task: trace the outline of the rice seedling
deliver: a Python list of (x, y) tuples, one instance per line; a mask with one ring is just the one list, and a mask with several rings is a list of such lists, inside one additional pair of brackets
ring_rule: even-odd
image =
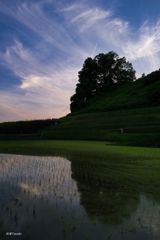
[(106, 239), (106, 240), (110, 240), (112, 238), (113, 234), (113, 233), (109, 235)]
[(34, 203), (33, 210), (33, 214), (35, 218), (35, 210), (36, 208)]
[(0, 236), (2, 237), (6, 237), (6, 232), (8, 231), (4, 228), (0, 228)]
[(12, 207), (9, 207), (10, 218), (12, 215)]
[(88, 240), (92, 239), (90, 238), (90, 234), (89, 231), (86, 231), (84, 237), (85, 235), (85, 239)]
[(7, 206), (5, 210), (5, 213), (4, 214), (8, 212), (9, 210), (9, 206)]
[(17, 221), (18, 218), (17, 216), (18, 214), (16, 210), (15, 216), (14, 216)]
[(30, 229), (31, 228), (27, 227), (27, 237), (29, 240), (30, 236)]
[(76, 227), (74, 222), (72, 220), (70, 227), (71, 225), (71, 230), (74, 231), (76, 230)]
[(63, 221), (63, 232), (66, 233), (67, 227), (65, 221)]
[(133, 228), (129, 231), (135, 233), (136, 233), (136, 228), (135, 227), (131, 227)]

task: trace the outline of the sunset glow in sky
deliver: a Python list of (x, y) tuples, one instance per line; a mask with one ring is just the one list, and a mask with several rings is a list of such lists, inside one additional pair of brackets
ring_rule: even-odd
[(160, 1), (156, 0), (74, 0), (0, 0), (0, 104), (0, 122), (11, 121), (37, 119), (56, 118), (64, 116), (70, 112), (70, 97), (75, 93), (75, 89), (78, 79), (78, 73), (81, 69), (84, 61), (87, 57), (93, 57), (100, 53), (107, 53), (110, 51), (114, 51), (121, 57), (125, 56), (128, 61), (131, 62), (136, 72), (136, 78), (140, 77), (143, 73), (147, 74), (160, 68)]

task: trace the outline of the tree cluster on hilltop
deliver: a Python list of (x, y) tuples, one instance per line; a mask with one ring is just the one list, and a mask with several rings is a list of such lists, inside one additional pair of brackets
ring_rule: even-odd
[(127, 82), (131, 82), (136, 79), (135, 75), (135, 71), (132, 66), (132, 64), (127, 61), (125, 57), (120, 58), (115, 52), (112, 51), (106, 54), (101, 53), (93, 59), (89, 57), (84, 62), (82, 69), (78, 73), (78, 82), (76, 86), (76, 93), (70, 98), (71, 102), (70, 106), (71, 112), (74, 112), (81, 109), (85, 106), (88, 101), (99, 94), (103, 93), (112, 89), (116, 88), (117, 86)]

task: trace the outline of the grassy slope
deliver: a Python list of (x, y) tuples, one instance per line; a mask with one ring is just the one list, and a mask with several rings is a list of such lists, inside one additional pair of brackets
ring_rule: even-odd
[[(160, 107), (151, 107), (153, 108), (148, 108), (128, 110), (111, 111), (107, 112), (85, 113), (77, 115), (72, 119), (65, 117), (61, 119), (62, 123), (58, 125), (52, 125), (40, 131), (43, 133), (43, 139), (54, 139), (93, 140), (104, 140), (115, 141), (128, 140), (136, 134), (148, 134), (151, 136), (155, 136), (160, 133), (159, 121), (160, 119)], [(25, 139), (32, 139), (32, 134), (24, 135), (26, 134), (15, 134), (9, 135), (1, 134), (0, 136), (2, 139), (7, 138), (11, 140), (13, 139), (17, 140), (18, 138)], [(124, 129), (126, 134), (119, 134), (119, 128), (124, 127)], [(33, 134), (33, 138), (40, 138), (41, 135), (40, 132), (37, 134)]]
[(103, 112), (117, 110), (131, 109), (158, 106), (160, 106), (160, 98), (154, 98), (154, 97), (157, 93), (157, 91), (160, 92), (160, 81), (155, 82), (151, 84), (145, 84), (144, 82), (145, 78), (141, 78), (137, 80), (137, 81), (124, 84), (124, 85), (117, 87), (118, 88), (112, 91), (108, 92), (107, 92), (94, 98), (88, 102), (85, 108), (80, 111), (75, 113), (75, 115), (80, 114), (78, 113), (99, 112)]
[[(99, 96), (91, 100), (83, 110), (76, 112), (72, 114), (73, 118), (68, 118), (66, 117), (61, 119), (62, 123), (56, 126), (51, 126), (42, 130), (43, 135), (43, 139), (54, 139), (87, 140), (93, 140), (117, 142), (122, 144), (142, 146), (160, 146), (160, 127), (159, 123), (160, 119), (160, 105), (159, 98), (155, 101), (153, 98), (155, 92), (159, 87), (159, 81), (151, 84), (144, 84), (144, 79), (142, 78), (132, 83), (128, 83), (119, 87), (115, 90)], [(119, 128), (124, 128), (126, 134), (119, 134)]]
[[(43, 130), (43, 139), (47, 139), (80, 140), (90, 140), (109, 141), (124, 144), (130, 145), (145, 146), (160, 146), (160, 129), (159, 125), (160, 115), (160, 107), (153, 107), (149, 108), (126, 110), (113, 111), (105, 112), (89, 113), (85, 113), (77, 115), (71, 119), (66, 117), (62, 119), (62, 123), (58, 125), (49, 127)], [(119, 130), (120, 128), (124, 128), (125, 133), (120, 135)]]
[[(138, 146), (160, 146), (160, 127), (159, 123), (160, 117), (160, 105), (159, 98), (155, 102), (153, 98), (155, 92), (159, 87), (159, 81), (149, 85), (144, 83), (144, 79), (139, 79), (137, 81), (120, 86), (115, 90), (104, 94), (92, 99), (84, 109), (73, 114), (74, 118), (69, 118), (67, 117), (61, 118), (61, 124), (57, 125), (52, 124), (51, 126), (46, 127), (45, 124), (51, 124), (51, 122), (43, 121), (41, 125), (35, 131), (35, 127), (31, 121), (23, 124), (14, 123), (14, 127), (10, 126), (9, 131), (17, 128), (18, 134), (24, 131), (24, 135), (17, 134), (0, 134), (0, 139), (4, 140), (31, 139), (38, 139), (41, 137), (41, 133), (43, 134), (42, 138), (45, 139), (78, 140), (88, 140), (109, 141), (124, 144)], [(27, 130), (32, 127), (37, 134), (31, 135), (25, 135)], [(125, 134), (119, 134), (119, 129), (124, 127)], [(0, 124), (0, 129), (3, 129), (3, 125), (13, 125), (13, 123), (6, 123), (4, 124)], [(22, 125), (24, 130), (20, 130)]]

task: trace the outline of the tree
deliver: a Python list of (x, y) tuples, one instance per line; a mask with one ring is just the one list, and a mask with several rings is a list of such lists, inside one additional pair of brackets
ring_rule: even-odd
[(127, 61), (125, 57), (124, 57), (122, 58), (121, 58), (117, 60), (117, 64), (115, 68), (115, 81), (119, 86), (119, 84), (123, 84), (128, 82), (132, 82), (132, 81), (136, 80), (135, 73), (136, 73), (132, 66), (132, 64)]
[(84, 101), (86, 101), (92, 98), (95, 94), (95, 93), (97, 86), (97, 76), (98, 70), (96, 62), (91, 58), (87, 58), (84, 63), (83, 66), (82, 70), (78, 72), (78, 76), (79, 78), (78, 82), (80, 82), (75, 86), (77, 86), (76, 91), (78, 95), (80, 95), (81, 99), (82, 97)]
[(131, 63), (127, 62), (125, 57), (121, 58), (114, 52), (112, 51), (106, 54), (101, 53), (93, 58), (87, 58), (84, 63), (81, 71), (78, 72), (78, 83), (76, 86), (76, 92), (71, 98), (71, 112), (73, 112), (83, 108), (90, 99), (94, 97), (98, 94), (113, 89), (118, 85), (133, 81), (135, 80), (135, 71), (133, 68)]
[(70, 104), (71, 110), (72, 112), (80, 109), (84, 107), (86, 102), (87, 101), (89, 100), (95, 95), (97, 87), (97, 74), (98, 70), (96, 62), (91, 58), (87, 58), (84, 63), (83, 66), (82, 70), (78, 72), (78, 78), (79, 76), (78, 82), (76, 85), (76, 94), (75, 94), (70, 98), (71, 102), (71, 106)]
[(98, 89), (101, 91), (106, 91), (108, 89), (112, 88), (114, 83), (114, 72), (117, 60), (118, 60), (118, 56), (117, 54), (113, 52), (109, 52), (108, 54), (104, 54), (102, 53), (96, 56), (95, 59), (96, 62), (99, 69), (97, 80), (98, 85)]
[(146, 77), (145, 76), (145, 73), (142, 73), (141, 79), (142, 78)]
[(112, 51), (107, 54), (100, 54), (95, 57), (96, 60), (99, 67), (100, 67), (99, 86), (100, 84), (104, 91), (105, 90), (112, 88), (114, 84), (121, 84), (135, 80), (135, 71), (133, 68), (131, 63), (127, 62), (125, 57), (121, 58), (120, 59), (116, 53)]

